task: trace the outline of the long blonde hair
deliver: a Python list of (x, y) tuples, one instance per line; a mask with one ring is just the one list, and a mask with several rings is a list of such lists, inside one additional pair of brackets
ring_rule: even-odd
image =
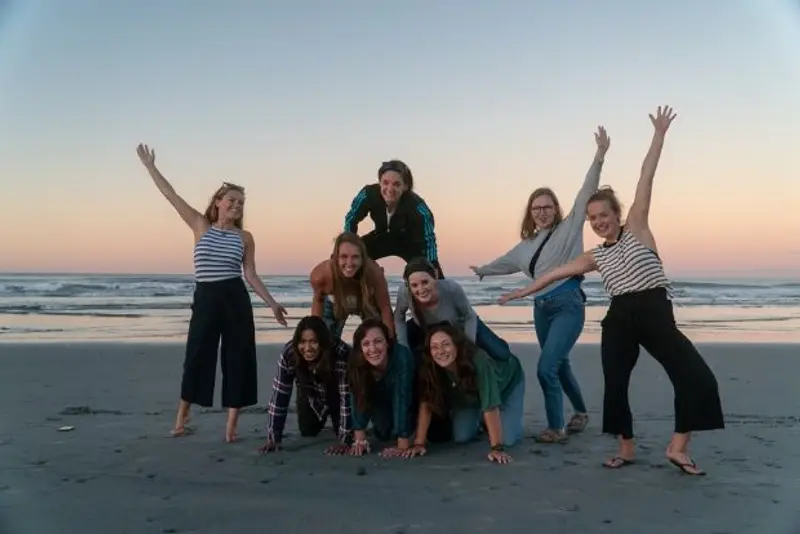
[(348, 315), (345, 307), (346, 289), (346, 278), (342, 273), (339, 267), (338, 260), (339, 249), (342, 244), (348, 243), (357, 247), (362, 258), (362, 266), (353, 278), (359, 284), (358, 308), (365, 319), (379, 315), (378, 308), (373, 304), (374, 288), (369, 285), (367, 273), (369, 259), (365, 245), (357, 234), (349, 232), (343, 232), (337, 236), (330, 261), (333, 277), (334, 315), (337, 320), (344, 320)]
[[(223, 182), (219, 189), (213, 194), (205, 211), (204, 214), (205, 219), (211, 224), (216, 223), (219, 217), (217, 204), (230, 190), (240, 192), (243, 196), (245, 193), (244, 187), (227, 182)], [(244, 212), (242, 212), (242, 216), (234, 221), (234, 226), (241, 230), (243, 227)]]

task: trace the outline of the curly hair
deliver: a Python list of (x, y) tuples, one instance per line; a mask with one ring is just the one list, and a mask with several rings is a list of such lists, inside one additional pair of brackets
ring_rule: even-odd
[(432, 411), (438, 415), (444, 416), (449, 410), (446, 400), (444, 380), (444, 371), (434, 360), (431, 353), (430, 343), (433, 335), (439, 332), (446, 334), (452, 341), (456, 349), (455, 369), (456, 379), (455, 387), (457, 391), (467, 395), (476, 395), (478, 390), (476, 371), (473, 359), (477, 347), (463, 334), (461, 330), (448, 323), (441, 323), (430, 326), (425, 342), (419, 377), (420, 401), (429, 405)]
[(297, 381), (300, 387), (310, 387), (313, 381), (310, 363), (300, 354), (299, 347), (303, 333), (308, 330), (313, 332), (319, 346), (319, 356), (315, 363), (315, 371), (318, 378), (324, 383), (328, 383), (333, 379), (332, 368), (332, 356), (333, 342), (330, 332), (322, 318), (315, 316), (306, 316), (299, 321), (295, 329), (291, 342), (291, 346), (296, 359), (295, 364)]
[(361, 346), (364, 339), (369, 331), (376, 328), (380, 330), (386, 341), (387, 349), (387, 358), (390, 357), (393, 347), (388, 328), (380, 319), (370, 318), (362, 322), (354, 333), (352, 351), (348, 363), (348, 378), (357, 409), (366, 414), (371, 408), (377, 382), (372, 371), (372, 366), (364, 357)]

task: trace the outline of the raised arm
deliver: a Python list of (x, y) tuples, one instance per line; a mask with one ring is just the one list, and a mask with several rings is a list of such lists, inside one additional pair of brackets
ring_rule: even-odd
[(183, 220), (196, 234), (200, 234), (208, 228), (209, 224), (205, 217), (186, 202), (175, 190), (172, 186), (160, 172), (155, 164), (155, 151), (146, 145), (140, 144), (136, 147), (138, 156), (150, 175), (156, 186), (162, 194), (174, 208)]
[(653, 180), (660, 158), (666, 133), (676, 115), (670, 106), (658, 106), (656, 116), (648, 115), (654, 127), (654, 132), (650, 147), (643, 162), (640, 175), (635, 194), (634, 200), (629, 210), (625, 225), (634, 233), (645, 231), (649, 229), (649, 212), (651, 203)]
[(591, 251), (587, 251), (582, 254), (572, 261), (549, 271), (536, 279), (533, 283), (526, 287), (503, 295), (498, 299), (498, 303), (502, 305), (512, 300), (520, 299), (537, 292), (554, 282), (574, 276), (585, 274), (594, 270), (597, 268)]
[(514, 274), (521, 271), (522, 266), (519, 264), (517, 250), (525, 241), (519, 243), (514, 247), (503, 255), (497, 258), (491, 262), (481, 266), (470, 266), (470, 268), (481, 280), (484, 276), (507, 275)]
[(242, 236), (245, 246), (245, 250), (243, 264), (243, 273), (245, 279), (253, 289), (258, 296), (270, 307), (278, 323), (284, 326), (288, 324), (286, 318), (287, 311), (283, 306), (277, 303), (270, 293), (257, 273), (255, 262), (255, 242), (251, 233), (247, 231), (242, 231)]
[(369, 211), (367, 200), (368, 190), (368, 186), (364, 186), (354, 198), (351, 203), (351, 207), (345, 216), (344, 225), (344, 231), (355, 233), (357, 233), (359, 223), (368, 215)]
[(568, 222), (582, 229), (585, 222), (588, 198), (598, 190), (600, 178), (605, 156), (610, 146), (611, 140), (603, 126), (598, 126), (598, 131), (594, 134), (597, 147), (592, 163), (586, 175), (582, 186), (577, 195), (571, 211), (566, 218)]
[(396, 302), (394, 312), (394, 321), (396, 341), (400, 344), (410, 348), (408, 339), (406, 319), (406, 314), (409, 308), (407, 290), (404, 286), (398, 287)]
[(388, 284), (383, 271), (376, 263), (370, 260), (370, 275), (373, 282), (374, 292), (376, 304), (378, 306), (382, 320), (389, 330), (391, 336), (395, 338), (395, 327)]

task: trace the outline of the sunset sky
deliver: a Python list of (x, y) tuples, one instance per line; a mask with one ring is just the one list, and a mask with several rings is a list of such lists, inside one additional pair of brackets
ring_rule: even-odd
[[(441, 261), (448, 274), (467, 274), (467, 265), (489, 261), (515, 244), (526, 198), (538, 185), (554, 187), (563, 204), (570, 205), (594, 154), (593, 130), (605, 124), (613, 140), (601, 182), (615, 187), (628, 207), (652, 130), (647, 114), (661, 104), (672, 104), (679, 115), (670, 130), (656, 181), (651, 224), (672, 275), (755, 273), (795, 277), (800, 270), (800, 105), (800, 6), (791, 0), (722, 0), (655, 2), (576, 0), (408, 0), (401, 2), (358, 0), (225, 1), (195, 0), (0, 0), (0, 156), (5, 222), (0, 229), (0, 271), (167, 273), (191, 271), (191, 234), (156, 189), (134, 153), (139, 141), (154, 146), (161, 170), (188, 202), (201, 210), (223, 179), (247, 188), (246, 225), (255, 235), (261, 274), (304, 273), (327, 256), (354, 194), (371, 181), (382, 160), (399, 157), (411, 166), (419, 191), (435, 214)], [(599, 241), (586, 225), (586, 247)], [(398, 272), (399, 261), (386, 262), (390, 272)]]

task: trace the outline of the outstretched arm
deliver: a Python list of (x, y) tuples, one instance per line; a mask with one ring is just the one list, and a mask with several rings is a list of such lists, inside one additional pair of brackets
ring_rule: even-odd
[(142, 163), (147, 170), (156, 186), (162, 194), (174, 208), (186, 224), (197, 234), (204, 232), (208, 228), (208, 223), (203, 215), (189, 205), (175, 190), (172, 186), (160, 172), (155, 164), (155, 152), (146, 145), (140, 144), (137, 147), (137, 153)]
[(242, 235), (245, 245), (245, 252), (243, 264), (243, 273), (245, 279), (255, 292), (272, 310), (277, 322), (283, 326), (287, 326), (287, 321), (285, 317), (287, 313), (286, 309), (276, 302), (257, 273), (255, 262), (255, 242), (251, 233), (247, 231), (242, 231)]
[(348, 232), (357, 233), (359, 223), (368, 215), (369, 211), (367, 201), (367, 186), (364, 186), (354, 198), (351, 203), (351, 206), (345, 217), (344, 226), (344, 231)]
[(654, 132), (650, 147), (643, 162), (639, 181), (636, 190), (635, 197), (628, 214), (626, 224), (633, 232), (649, 230), (649, 212), (651, 203), (653, 180), (660, 158), (666, 133), (671, 123), (676, 116), (671, 107), (667, 106), (659, 106), (655, 117), (651, 114), (650, 119), (654, 127)]
[(591, 251), (587, 251), (582, 254), (572, 261), (559, 267), (552, 269), (536, 279), (532, 284), (522, 289), (507, 293), (502, 296), (498, 300), (498, 304), (504, 304), (512, 300), (520, 299), (537, 292), (555, 282), (564, 279), (588, 273), (597, 268)]
[(516, 246), (503, 255), (497, 258), (491, 262), (481, 266), (470, 266), (470, 268), (481, 280), (484, 276), (505, 275), (514, 274), (521, 271), (521, 267), (516, 259), (517, 255), (516, 251), (520, 244), (517, 244)]

